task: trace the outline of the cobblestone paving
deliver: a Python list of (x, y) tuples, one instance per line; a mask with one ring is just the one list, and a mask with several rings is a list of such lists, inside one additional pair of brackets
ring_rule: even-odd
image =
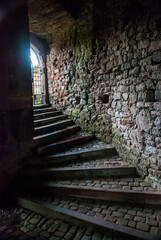
[(124, 205), (119, 204), (109, 203), (102, 201), (97, 202), (93, 200), (92, 201), (88, 200), (72, 198), (69, 197), (62, 200), (55, 198), (47, 197), (43, 200), (50, 202), (54, 205), (68, 209), (69, 209), (91, 216), (95, 218), (100, 219), (122, 225), (126, 226), (154, 234), (160, 234), (161, 237), (161, 209), (157, 209), (138, 207), (133, 206), (128, 204)]
[(110, 237), (109, 235), (105, 235), (99, 232), (96, 232), (90, 228), (86, 228), (82, 226), (78, 226), (67, 223), (63, 221), (46, 218), (31, 211), (20, 208), (13, 208), (9, 210), (0, 209), (0, 240), (48, 240), (104, 240), (123, 240), (122, 238)]
[[(111, 143), (110, 145), (103, 142), (99, 140), (92, 140), (94, 141), (90, 141), (89, 143), (86, 143), (82, 145), (83, 144), (79, 145), (78, 145), (72, 148), (69, 149), (71, 150), (63, 151), (66, 153), (81, 151), (98, 150), (97, 149), (107, 148), (112, 147)], [(76, 137), (81, 136), (85, 136), (89, 135), (89, 134), (82, 132), (80, 132), (70, 137), (67, 138), (69, 139), (75, 136), (75, 137), (78, 136)]]
[(146, 191), (157, 191), (151, 187), (149, 183), (146, 183), (143, 179), (139, 178), (106, 178), (102, 179), (96, 180), (76, 180), (78, 179), (72, 180), (68, 180), (60, 181), (62, 180), (56, 181), (52, 181), (53, 183), (57, 183), (65, 185), (69, 185), (82, 186), (99, 188), (108, 189), (120, 189), (127, 190)]
[(90, 167), (105, 167), (122, 166), (132, 166), (132, 165), (122, 160), (123, 159), (117, 156), (114, 156), (110, 158), (106, 158), (91, 160), (80, 162), (80, 161), (76, 163), (68, 164), (68, 167), (76, 168), (79, 167), (85, 167), (83, 168)]

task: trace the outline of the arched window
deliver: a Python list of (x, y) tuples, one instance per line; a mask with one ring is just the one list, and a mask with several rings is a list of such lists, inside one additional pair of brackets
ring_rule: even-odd
[(36, 105), (40, 104), (44, 104), (46, 103), (45, 101), (46, 97), (45, 84), (44, 65), (43, 60), (38, 49), (31, 43), (30, 46), (31, 67), (32, 79), (32, 86), (33, 104)]

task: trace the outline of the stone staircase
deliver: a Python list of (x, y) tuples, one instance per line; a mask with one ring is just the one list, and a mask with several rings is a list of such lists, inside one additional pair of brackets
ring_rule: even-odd
[(20, 206), (34, 211), (39, 214), (55, 219), (59, 219), (70, 223), (81, 224), (98, 230), (112, 238), (101, 238), (103, 239), (113, 239), (119, 235), (119, 239), (161, 239), (161, 194), (154, 189), (139, 176), (134, 166), (121, 159), (112, 145), (104, 143), (94, 138), (92, 134), (85, 133), (61, 112), (46, 106), (42, 106), (34, 109), (34, 133), (35, 155), (30, 159), (26, 159), (24, 166), (19, 175), (17, 187), (17, 201)]

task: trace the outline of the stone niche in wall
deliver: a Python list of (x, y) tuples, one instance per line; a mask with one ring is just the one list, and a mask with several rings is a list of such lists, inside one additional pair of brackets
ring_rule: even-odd
[[(103, 1), (104, 6), (97, 1), (93, 1), (93, 5), (86, 9), (86, 15), (83, 10), (74, 26), (69, 28), (69, 36), (66, 32), (65, 45), (60, 48), (53, 45), (47, 57), (48, 75), (49, 82), (50, 98), (52, 105), (62, 109), (72, 117), (83, 128), (96, 134), (97, 137), (107, 142), (112, 142), (115, 146), (120, 154), (125, 160), (133, 163), (137, 168), (139, 173), (152, 183), (157, 189), (161, 187), (161, 178), (160, 174), (161, 166), (161, 137), (160, 133), (161, 129), (161, 29), (159, 25), (159, 20), (153, 18), (158, 15), (160, 5), (154, 4), (151, 8), (150, 1), (143, 3), (143, 1), (124, 1), (124, 5), (121, 1), (117, 1), (117, 6), (111, 1)], [(89, 30), (87, 35), (85, 24), (86, 16), (90, 17), (92, 7), (92, 16), (88, 22)], [(74, 45), (70, 44), (74, 35)], [(131, 4), (134, 7), (129, 11)], [(112, 16), (118, 16), (114, 19)]]

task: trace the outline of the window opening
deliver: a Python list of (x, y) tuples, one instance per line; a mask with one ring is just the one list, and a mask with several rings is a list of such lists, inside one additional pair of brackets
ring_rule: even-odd
[(31, 46), (30, 50), (31, 64), (32, 83), (32, 87), (33, 103), (34, 105), (45, 104), (45, 80), (43, 64), (42, 59), (37, 49), (37, 52), (35, 47), (35, 49)]

